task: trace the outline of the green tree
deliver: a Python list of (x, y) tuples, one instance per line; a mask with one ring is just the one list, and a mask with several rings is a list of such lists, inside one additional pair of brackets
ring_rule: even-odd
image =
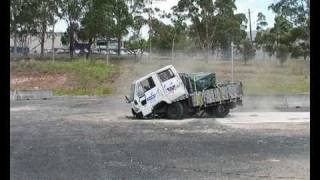
[(194, 37), (195, 43), (199, 45), (199, 48), (205, 51), (206, 59), (207, 59), (211, 43), (213, 41), (215, 29), (217, 27), (214, 20), (215, 7), (213, 2), (210, 0), (205, 0), (201, 1), (195, 0), (180, 0), (177, 6), (176, 11), (184, 15), (185, 19), (185, 20), (189, 20), (193, 23), (190, 27), (190, 36)]
[[(299, 54), (304, 56), (304, 60), (305, 58), (306, 60), (309, 55), (310, 51), (310, 1), (308, 0), (280, 0), (270, 5), (269, 8), (273, 10), (277, 15), (282, 17), (288, 21), (293, 25), (291, 36), (292, 41), (291, 42), (291, 48), (289, 48), (292, 53), (293, 51), (293, 55), (296, 56)], [(295, 50), (296, 50), (298, 49), (302, 50), (302, 52), (297, 54)]]
[(246, 65), (248, 60), (252, 59), (255, 55), (256, 50), (255, 50), (253, 45), (251, 41), (247, 39), (245, 39), (241, 41), (240, 47), (239, 50), (240, 48), (240, 53), (241, 53), (243, 57), (244, 63)]
[(283, 44), (281, 44), (277, 47), (276, 52), (276, 56), (279, 60), (282, 67), (283, 65), (287, 59), (289, 54), (289, 47)]
[[(60, 40), (61, 40), (62, 45), (67, 46), (71, 47), (70, 46), (70, 27), (67, 27), (67, 28), (66, 32), (62, 33), (64, 34), (62, 35)], [(78, 24), (75, 24), (73, 28), (74, 38), (75, 36), (80, 34), (80, 28)], [(74, 39), (75, 41), (75, 38)]]
[(260, 12), (259, 12), (257, 16), (257, 25), (256, 30), (259, 32), (264, 30), (264, 29), (268, 24), (266, 20), (266, 19), (265, 15)]
[(109, 35), (112, 34), (111, 28), (107, 28), (114, 23), (113, 19), (112, 18), (112, 12), (113, 10), (112, 1), (96, 0), (87, 0), (85, 5), (84, 7), (84, 11), (85, 13), (83, 18), (81, 21), (81, 27), (77, 35), (79, 39), (83, 41), (87, 41), (89, 44), (89, 50), (86, 56), (87, 59), (90, 55), (91, 51), (91, 47), (95, 40), (100, 37), (104, 37)]
[(244, 14), (233, 14), (236, 9), (235, 0), (218, 0), (214, 1), (208, 0), (179, 0), (177, 7), (177, 11), (183, 14), (186, 20), (191, 20), (190, 33), (190, 37), (195, 37), (194, 40), (199, 46), (201, 50), (202, 49), (207, 51), (206, 55), (208, 58), (209, 51), (210, 49), (214, 51), (215, 50), (220, 49), (224, 52), (229, 52), (230, 48), (231, 41), (234, 41), (235, 44), (239, 44), (241, 40), (245, 38), (246, 34), (243, 28), (246, 24), (247, 20)]
[(36, 1), (29, 1), (11, 0), (10, 3), (10, 34), (12, 34), (14, 39), (14, 54), (18, 53), (17, 52), (17, 45), (18, 41), (20, 42), (21, 46), (25, 47), (28, 35), (33, 35), (37, 34), (37, 24), (34, 20), (36, 17), (37, 6)]
[(42, 58), (44, 51), (44, 46), (45, 38), (47, 34), (48, 26), (50, 25), (54, 25), (55, 21), (55, 17), (60, 16), (58, 9), (58, 1), (54, 0), (35, 0), (35, 2), (38, 6), (38, 8), (36, 12), (35, 13), (36, 15), (34, 19), (37, 23), (39, 33), (40, 41), (40, 45), (41, 49), (40, 54)]
[(132, 33), (133, 34), (125, 44), (127, 49), (132, 52), (135, 56), (135, 59), (137, 56), (137, 54), (139, 51), (142, 57), (145, 48), (147, 48), (147, 42), (141, 36), (141, 29), (146, 23), (147, 25), (147, 21), (143, 16), (143, 14), (145, 6), (143, 2), (143, 0), (135, 0), (137, 1), (132, 1), (129, 9), (129, 13), (132, 14), (133, 19), (133, 23), (131, 27)]
[(136, 56), (134, 57), (136, 58), (138, 53), (140, 53), (142, 57), (144, 51), (148, 46), (148, 42), (144, 39), (140, 38), (142, 39), (136, 40), (138, 39), (132, 40), (131, 39), (125, 43), (125, 47)]
[(173, 29), (173, 27), (165, 24), (159, 20), (155, 18), (153, 19), (152, 20), (151, 25), (153, 29), (153, 34), (151, 39), (153, 46), (159, 50), (170, 50), (171, 48), (171, 42), (172, 38), (171, 37)]
[(275, 19), (275, 23), (273, 28), (271, 28), (270, 32), (272, 37), (276, 37), (272, 40), (274, 40), (273, 44), (274, 46), (272, 51), (276, 53), (276, 57), (280, 60), (281, 66), (286, 60), (290, 53), (290, 51), (289, 51), (292, 45), (292, 38), (291, 33), (290, 33), (293, 27), (292, 23), (283, 17), (281, 16), (276, 16)]
[(264, 58), (264, 52), (265, 50), (264, 45), (266, 44), (265, 35), (264, 37), (265, 32), (265, 28), (268, 24), (266, 20), (266, 19), (265, 15), (260, 12), (259, 12), (257, 16), (257, 26), (256, 28), (257, 32), (255, 38), (255, 44), (257, 49), (262, 49), (263, 55)]
[(118, 41), (118, 51), (117, 53), (119, 57), (121, 50), (121, 42), (122, 36), (126, 35), (128, 32), (128, 28), (133, 24), (133, 20), (132, 16), (129, 12), (128, 6), (124, 0), (115, 0), (113, 4), (113, 18), (115, 19), (115, 23), (111, 25), (113, 26), (112, 27), (114, 34)]
[(170, 33), (170, 37), (172, 40), (171, 50), (172, 56), (172, 60), (174, 56), (175, 44), (177, 44), (180, 42), (184, 41), (186, 37), (186, 30), (187, 26), (185, 22), (184, 21), (184, 17), (180, 15), (182, 14), (176, 12), (175, 9), (177, 7), (173, 7), (173, 12), (174, 13), (170, 14), (171, 13), (167, 14), (168, 19), (169, 18), (171, 18), (171, 22), (173, 23), (173, 29), (172, 27)]
[(79, 23), (84, 13), (83, 9), (84, 9), (86, 2), (86, 0), (61, 0), (60, 2), (59, 0), (58, 6), (61, 11), (63, 19), (67, 22), (68, 26), (68, 31), (69, 43), (70, 57), (72, 60), (73, 56), (74, 49), (75, 35), (75, 31), (76, 29), (79, 25)]
[(262, 31), (258, 31), (255, 38), (256, 48), (258, 49), (262, 49), (263, 53), (265, 53), (266, 52), (270, 58), (273, 54), (274, 56), (275, 50), (276, 34), (269, 30), (271, 30), (270, 28)]

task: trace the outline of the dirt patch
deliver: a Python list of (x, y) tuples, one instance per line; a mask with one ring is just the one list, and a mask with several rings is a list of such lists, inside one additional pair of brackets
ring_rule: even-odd
[(12, 76), (10, 82), (11, 87), (15, 89), (53, 89), (63, 87), (65, 87), (66, 83), (70, 77), (66, 74), (58, 75), (52, 75), (32, 76)]

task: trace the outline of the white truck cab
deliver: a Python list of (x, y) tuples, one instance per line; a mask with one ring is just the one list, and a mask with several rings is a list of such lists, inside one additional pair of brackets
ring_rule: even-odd
[(126, 97), (128, 103), (130, 103), (132, 107), (132, 113), (140, 116), (144, 117), (152, 113), (154, 107), (161, 102), (165, 102), (166, 104), (170, 104), (182, 98), (185, 98), (189, 95), (177, 71), (172, 65), (168, 65), (137, 80), (132, 83), (131, 88), (130, 97)]

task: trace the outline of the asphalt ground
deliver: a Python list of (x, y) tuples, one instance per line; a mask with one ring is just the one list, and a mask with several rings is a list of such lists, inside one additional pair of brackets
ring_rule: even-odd
[(113, 97), (62, 97), (45, 100), (10, 101), (10, 179), (27, 180), (92, 179), (98, 180), (107, 179), (221, 179), (310, 179), (310, 119), (308, 110), (299, 112), (293, 112), (282, 110), (267, 112), (262, 110), (254, 111), (239, 108), (231, 111), (229, 116), (225, 118), (189, 118), (182, 120), (170, 120), (160, 119), (138, 120), (132, 118), (129, 105), (125, 104), (123, 98)]

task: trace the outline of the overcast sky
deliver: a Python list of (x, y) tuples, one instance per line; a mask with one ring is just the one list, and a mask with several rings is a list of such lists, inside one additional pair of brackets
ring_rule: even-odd
[[(276, 1), (277, 0), (236, 0), (236, 4), (237, 8), (236, 13), (245, 13), (248, 17), (248, 10), (250, 7), (251, 14), (252, 26), (252, 30), (255, 30), (256, 26), (256, 21), (258, 12), (262, 12), (266, 17), (268, 23), (268, 27), (269, 27), (273, 26), (274, 20), (274, 13), (270, 10), (268, 10), (268, 6)], [(177, 4), (179, 0), (153, 0), (153, 7), (156, 7), (167, 12), (169, 12), (172, 6), (177, 5)], [(67, 25), (64, 20), (59, 20), (55, 27), (55, 31), (60, 32), (65, 32), (67, 27)], [(147, 26), (142, 28), (142, 33), (143, 37), (147, 37), (148, 35), (148, 30)]]

